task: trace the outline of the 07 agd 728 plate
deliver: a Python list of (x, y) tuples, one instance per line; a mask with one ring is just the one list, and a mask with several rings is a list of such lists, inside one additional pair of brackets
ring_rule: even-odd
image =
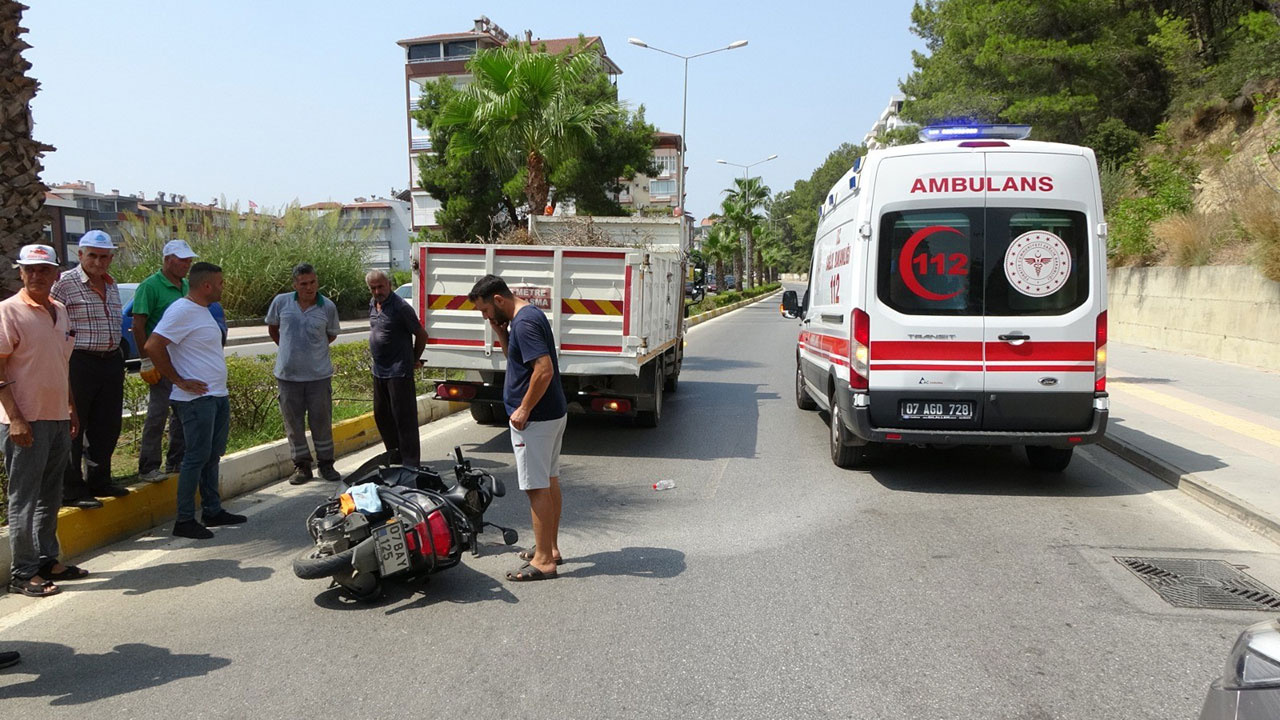
[(948, 420), (965, 421), (973, 419), (974, 405), (972, 401), (924, 400), (905, 400), (900, 402), (900, 415), (903, 420)]

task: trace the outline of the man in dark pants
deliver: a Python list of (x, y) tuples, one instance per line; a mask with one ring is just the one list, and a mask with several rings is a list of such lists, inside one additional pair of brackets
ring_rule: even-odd
[(417, 466), (420, 460), (416, 395), (414, 371), (421, 365), (420, 358), (427, 342), (427, 334), (410, 306), (392, 290), (389, 278), (383, 271), (373, 270), (365, 276), (371, 294), (369, 343), (372, 359), (373, 391), (373, 408), (376, 424), (388, 454), (390, 463)]
[[(189, 284), (186, 278), (196, 255), (185, 240), (177, 239), (165, 243), (161, 270), (140, 282), (133, 299), (133, 321), (132, 330), (142, 363), (139, 376), (150, 384), (147, 412), (139, 450), (139, 479), (149, 482), (162, 482), (177, 470), (184, 456), (183, 426), (176, 416), (170, 421), (172, 385), (153, 365), (143, 348), (169, 305), (188, 294)], [(167, 421), (169, 445), (162, 470), (161, 446)]]
[(82, 437), (73, 442), (63, 486), (63, 505), (84, 508), (102, 507), (95, 497), (126, 496), (129, 490), (111, 484), (111, 461), (121, 430), (125, 367), (121, 346), (121, 300), (116, 282), (108, 273), (115, 247), (109, 235), (99, 230), (91, 230), (79, 240), (79, 266), (63, 272), (50, 294), (66, 306), (75, 344), (70, 360), (69, 379), (78, 414), (83, 424)]

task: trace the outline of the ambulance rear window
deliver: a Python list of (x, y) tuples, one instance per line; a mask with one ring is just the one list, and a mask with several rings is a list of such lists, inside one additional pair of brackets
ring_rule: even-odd
[(1089, 297), (1088, 227), (1084, 213), (1063, 210), (988, 208), (986, 218), (987, 255), (990, 259), (986, 281), (986, 314), (990, 316), (1053, 315), (1063, 314), (1081, 306)]
[(882, 302), (899, 312), (915, 315), (978, 315), (982, 313), (982, 284), (971, 279), (981, 278), (983, 207), (893, 212), (887, 213), (882, 217), (878, 257), (878, 295)]

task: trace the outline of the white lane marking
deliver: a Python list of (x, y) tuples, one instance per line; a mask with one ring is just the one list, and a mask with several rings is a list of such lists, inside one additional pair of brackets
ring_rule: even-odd
[[(181, 550), (201, 547), (199, 541), (172, 537), (164, 534), (169, 527), (167, 523), (135, 536), (118, 542), (94, 555), (90, 555), (85, 563), (93, 574), (85, 580), (61, 585), (63, 592), (53, 597), (27, 600), (30, 605), (0, 617), (0, 634), (78, 598), (88, 598), (93, 594), (76, 592), (76, 588), (92, 586), (97, 574), (117, 574), (139, 569)], [(293, 486), (281, 481), (233, 499), (228, 503), (250, 518), (259, 515), (284, 502), (308, 492), (309, 485)], [(420, 442), (432, 439), (472, 420), (466, 413), (458, 413), (453, 416), (429, 423), (420, 434)], [(335, 464), (349, 471), (355, 469), (366, 460), (382, 450), (378, 444), (343, 457)], [(152, 549), (140, 549), (136, 545), (162, 543), (160, 547)], [(245, 502), (252, 503), (245, 507), (237, 507)], [(109, 564), (99, 567), (98, 563), (103, 561)]]
[[(1164, 509), (1174, 513), (1206, 534), (1211, 536), (1227, 548), (1238, 550), (1242, 534), (1251, 539), (1256, 549), (1262, 552), (1276, 552), (1275, 545), (1228, 516), (1217, 513), (1210, 508), (1197, 503), (1192, 507), (1184, 506), (1184, 502), (1195, 502), (1188, 496), (1135, 466), (1130, 466), (1140, 475), (1150, 479), (1148, 483), (1139, 482), (1114, 472), (1103, 463), (1086, 453), (1080, 453), (1079, 457), (1111, 478), (1122, 483), (1135, 491), (1135, 496), (1146, 498)], [(1237, 531), (1233, 532), (1212, 520), (1228, 520)], [(1199, 508), (1212, 513), (1211, 519), (1194, 510)], [(1115, 457), (1114, 462), (1125, 463), (1122, 459)]]

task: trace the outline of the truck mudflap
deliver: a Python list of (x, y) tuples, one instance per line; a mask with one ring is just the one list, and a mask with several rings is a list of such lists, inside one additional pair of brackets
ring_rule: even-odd
[(1104, 435), (1109, 415), (1109, 399), (1107, 393), (1096, 393), (1090, 425), (1087, 429), (1071, 432), (963, 430), (873, 427), (870, 409), (870, 396), (865, 393), (855, 393), (846, 387), (839, 388), (835, 394), (850, 432), (863, 443), (872, 442), (925, 445), (1026, 445), (1068, 448), (1099, 442)]

